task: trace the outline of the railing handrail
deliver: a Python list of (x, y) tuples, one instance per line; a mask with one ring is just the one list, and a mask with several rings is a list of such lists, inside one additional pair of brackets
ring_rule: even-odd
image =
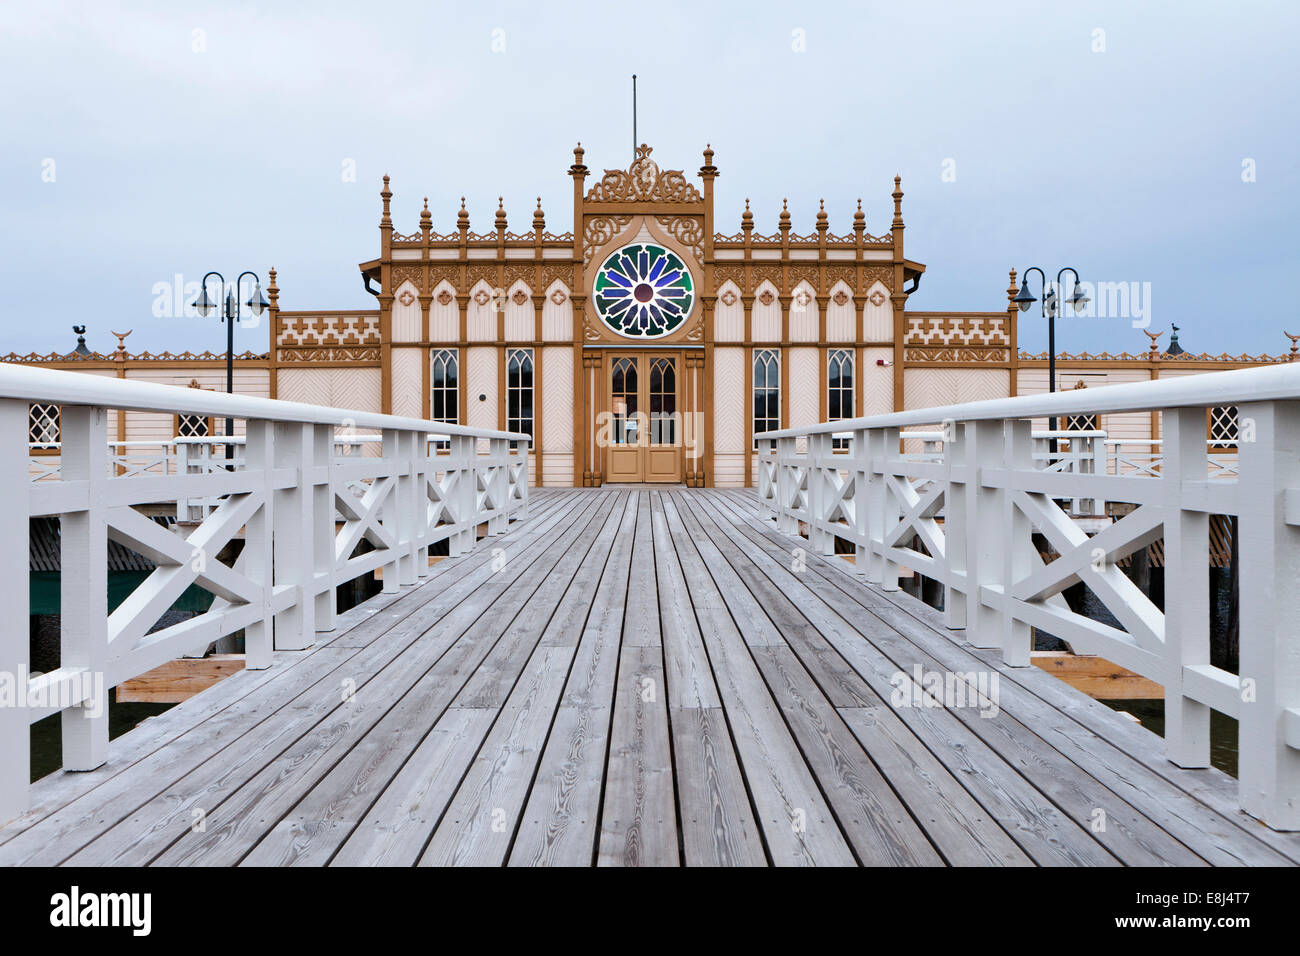
[(853, 431), (862, 428), (902, 427), (912, 425), (930, 425), (944, 421), (979, 421), (1158, 410), (1168, 408), (1217, 406), (1300, 398), (1300, 363), (1201, 374), (1179, 378), (1110, 385), (1078, 390), (977, 401), (959, 405), (945, 405), (760, 433), (759, 440)]
[(68, 371), (7, 365), (0, 365), (0, 399), (20, 399), (35, 403), (98, 407), (155, 412), (201, 414), (213, 417), (250, 418), (270, 421), (374, 428), (384, 430), (422, 431), (455, 436), (532, 441), (531, 436), (520, 433), (492, 430), (358, 410), (343, 409), (153, 383), (106, 378)]

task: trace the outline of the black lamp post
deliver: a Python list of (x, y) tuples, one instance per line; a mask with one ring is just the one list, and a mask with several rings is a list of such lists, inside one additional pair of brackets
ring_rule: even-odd
[[(1040, 287), (1042, 296), (1040, 314), (1048, 320), (1049, 346), (1048, 351), (1049, 393), (1056, 391), (1054, 322), (1060, 307), (1059, 297), (1063, 289), (1062, 278), (1067, 271), (1073, 275), (1073, 293), (1067, 301), (1077, 313), (1087, 305), (1089, 300), (1082, 288), (1077, 271), (1071, 267), (1064, 267), (1059, 271), (1055, 285), (1047, 288), (1045, 274), (1040, 267), (1031, 267), (1022, 274), (1022, 284), (1016, 296), (1013, 300), (1021, 312), (1026, 312), (1036, 299), (1028, 289), (1028, 274), (1036, 271), (1040, 276)], [(1057, 428), (1057, 417), (1051, 416), (1048, 429), (1054, 433)], [(1054, 436), (1050, 441), (1052, 453), (1057, 451), (1057, 442)]]
[[(228, 394), (233, 394), (233, 327), (239, 321), (240, 309), (238, 292), (246, 275), (254, 280), (254, 288), (245, 304), (255, 316), (259, 316), (269, 305), (262, 295), (259, 278), (256, 273), (246, 270), (240, 274), (233, 286), (227, 288), (224, 278), (219, 272), (209, 271), (203, 278), (200, 295), (193, 304), (201, 315), (208, 316), (224, 298), (222, 321), (227, 324), (226, 381)], [(220, 283), (221, 292), (216, 302), (208, 294), (208, 279), (215, 275)], [(225, 421), (225, 437), (233, 436), (233, 418), (227, 417)], [(233, 445), (227, 441), (225, 448), (225, 458), (233, 459)]]

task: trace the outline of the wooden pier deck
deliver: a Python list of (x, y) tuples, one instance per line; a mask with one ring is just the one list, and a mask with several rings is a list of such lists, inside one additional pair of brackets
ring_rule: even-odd
[[(1181, 770), (1166, 761), (1157, 737), (1036, 668), (1010, 668), (944, 629), (938, 614), (904, 594), (868, 588), (842, 559), (794, 553), (802, 545), (761, 520), (751, 491), (602, 489), (536, 490), (530, 517), (464, 556), (438, 562), (427, 581), (352, 609), (311, 650), (277, 653), (274, 668), (241, 672), (112, 742), (108, 765), (88, 773), (58, 773), (32, 786), (32, 811), (0, 830), (0, 864), (308, 865), (630, 865), (1175, 865), (1290, 864), (1300, 860), (1300, 834), (1276, 834), (1236, 809), (1235, 782), (1214, 770)], [(898, 706), (890, 698), (919, 671), (997, 680), (995, 712), (986, 698), (966, 707)]]

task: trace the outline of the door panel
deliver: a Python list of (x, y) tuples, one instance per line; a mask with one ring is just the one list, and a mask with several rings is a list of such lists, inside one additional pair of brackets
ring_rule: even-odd
[(610, 444), (608, 452), (607, 480), (613, 482), (641, 482), (640, 415), (639, 364), (635, 356), (625, 356), (614, 359), (610, 372), (610, 409), (611, 417)]
[(682, 461), (679, 383), (680, 356), (647, 353), (611, 357), (608, 385), (611, 428), (606, 460), (606, 482), (680, 482), (682, 478)]

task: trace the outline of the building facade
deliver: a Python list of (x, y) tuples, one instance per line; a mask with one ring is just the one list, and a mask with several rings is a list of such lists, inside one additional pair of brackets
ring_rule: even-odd
[[(534, 484), (557, 486), (652, 482), (707, 486), (751, 486), (756, 476), (755, 437), (764, 431), (858, 416), (1047, 390), (1046, 357), (1018, 350), (1014, 271), (997, 311), (916, 313), (906, 307), (926, 268), (905, 256), (901, 183), (894, 177), (892, 221), (882, 234), (869, 233), (860, 201), (849, 233), (833, 234), (823, 207), (811, 234), (796, 234), (784, 204), (774, 234), (757, 233), (747, 201), (737, 232), (718, 231), (714, 207), (715, 153), (706, 147), (697, 179), (658, 165), (643, 145), (628, 169), (607, 169), (595, 180), (578, 145), (571, 167), (573, 231), (549, 232), (539, 199), (528, 231), (512, 231), (501, 201), (490, 232), (473, 232), (463, 198), (453, 232), (436, 232), (426, 199), (416, 232), (400, 233), (394, 226), (389, 178), (384, 176), (378, 257), (359, 263), (362, 280), (376, 301), (374, 310), (283, 310), (275, 270), (269, 273), (270, 351), (236, 360), (235, 391), (262, 396), (515, 431), (533, 436), (530, 470)], [(1058, 355), (1058, 388), (1086, 387), (1293, 360), (1288, 356), (1211, 356), (1159, 350), (1155, 334), (1145, 354)], [(4, 360), (194, 387), (225, 389), (223, 355), (128, 353), (121, 335), (116, 352), (5, 356)], [(166, 416), (119, 413), (118, 441), (157, 441), (220, 430), (220, 423), (165, 421)], [(1159, 439), (1156, 415), (1115, 415), (1090, 423), (1129, 440)], [(57, 443), (58, 410), (33, 407), (33, 444)]]

